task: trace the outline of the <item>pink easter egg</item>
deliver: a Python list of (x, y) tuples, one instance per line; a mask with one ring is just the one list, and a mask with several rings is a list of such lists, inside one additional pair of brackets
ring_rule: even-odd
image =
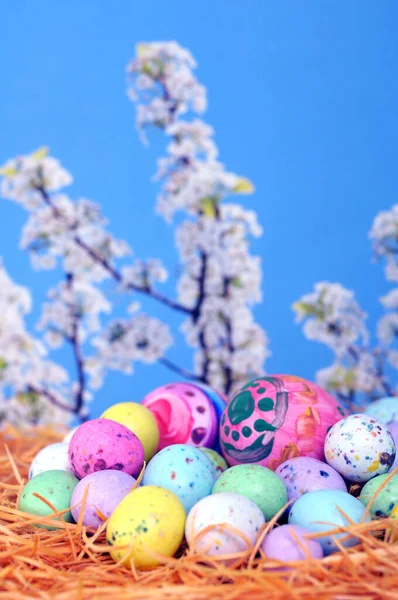
[(125, 472), (133, 476), (138, 475), (143, 466), (144, 456), (144, 450), (142, 444), (136, 435), (124, 425), (108, 419), (101, 418), (88, 421), (80, 426), (73, 435), (69, 445), (69, 458), (73, 473), (80, 479), (94, 472), (113, 469)]
[(143, 399), (142, 404), (148, 408), (154, 415), (159, 428), (160, 434), (159, 450), (173, 444), (189, 444), (195, 446), (213, 447), (216, 442), (218, 430), (218, 421), (216, 411), (211, 400), (201, 388), (189, 383), (172, 383), (153, 390)]
[(230, 466), (248, 463), (257, 463), (274, 470), (284, 461), (297, 456), (307, 456), (323, 460), (324, 456), (323, 450), (325, 438), (329, 428), (346, 415), (345, 411), (331, 395), (317, 385), (302, 378), (289, 375), (273, 375), (252, 380), (241, 389), (231, 400), (222, 415), (220, 425), (220, 442), (223, 455)]

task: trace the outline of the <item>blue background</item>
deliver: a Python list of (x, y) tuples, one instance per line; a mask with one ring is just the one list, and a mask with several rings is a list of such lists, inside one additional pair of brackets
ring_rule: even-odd
[[(154, 135), (150, 148), (143, 148), (134, 127), (134, 108), (125, 95), (125, 66), (138, 41), (175, 40), (190, 49), (200, 65), (196, 75), (208, 89), (209, 109), (204, 118), (215, 128), (221, 159), (229, 169), (248, 177), (256, 184), (256, 194), (241, 201), (257, 211), (266, 231), (263, 238), (250, 247), (263, 258), (263, 302), (255, 314), (270, 336), (273, 355), (267, 362), (267, 372), (290, 372), (313, 379), (315, 371), (331, 362), (332, 355), (326, 348), (305, 340), (293, 317), (290, 304), (320, 280), (338, 281), (356, 292), (360, 303), (368, 313), (372, 331), (382, 310), (377, 299), (391, 287), (385, 282), (381, 265), (371, 264), (371, 247), (367, 236), (375, 213), (396, 203), (397, 102), (397, 2), (333, 1), (205, 0), (195, 3), (176, 0), (60, 1), (15, 0), (2, 4), (2, 32), (0, 42), (0, 161), (46, 144), (74, 175), (75, 183), (68, 191), (73, 197), (84, 196), (100, 203), (115, 236), (129, 240), (138, 257), (162, 256), (173, 274), (176, 261), (172, 229), (153, 213), (156, 187), (151, 181), (157, 157), (163, 153), (165, 138)], [(19, 234), (26, 216), (20, 207), (2, 199), (0, 253), (13, 279), (33, 290), (35, 309), (28, 323), (33, 326), (47, 287), (57, 282), (56, 273), (32, 272), (27, 254), (18, 249)], [(149, 367), (137, 364), (133, 379), (112, 373), (95, 401), (94, 416), (112, 402), (141, 398), (151, 388), (175, 377), (161, 366)], [(169, 356), (189, 368), (191, 355), (181, 343)], [(151, 303), (144, 303), (147, 309), (176, 325), (179, 318)], [(173, 277), (164, 289), (173, 292)], [(60, 358), (69, 366), (69, 359), (61, 352)]]

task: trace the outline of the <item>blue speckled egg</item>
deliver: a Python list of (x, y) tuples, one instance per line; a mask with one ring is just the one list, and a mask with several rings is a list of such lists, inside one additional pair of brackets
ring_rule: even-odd
[[(296, 501), (290, 510), (288, 524), (299, 525), (313, 532), (327, 532), (341, 526), (346, 527), (349, 525), (349, 521), (343, 516), (340, 510), (350, 519), (355, 523), (359, 523), (364, 518), (365, 508), (358, 499), (343, 491), (339, 490), (317, 490), (319, 491), (309, 492), (301, 496)], [(338, 539), (340, 544), (346, 547), (350, 547), (359, 544), (358, 538), (352, 537), (347, 538), (347, 533), (343, 532), (332, 535), (327, 535), (323, 536), (318, 539), (323, 548), (325, 556), (339, 549), (334, 540)], [(368, 515), (364, 520), (369, 521)]]
[(165, 448), (155, 455), (148, 464), (143, 479), (143, 485), (151, 485), (163, 487), (173, 492), (181, 501), (187, 513), (201, 499), (211, 494), (213, 486), (217, 478), (215, 469), (207, 456), (199, 449), (187, 444), (175, 444)]
[(398, 397), (385, 397), (369, 403), (365, 408), (363, 412), (377, 418), (386, 424), (394, 421), (398, 421)]

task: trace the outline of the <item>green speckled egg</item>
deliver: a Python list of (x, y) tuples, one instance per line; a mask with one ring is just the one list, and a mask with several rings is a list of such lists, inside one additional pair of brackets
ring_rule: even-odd
[(237, 493), (247, 497), (256, 503), (262, 511), (266, 521), (270, 520), (288, 501), (286, 486), (279, 476), (269, 469), (260, 465), (250, 464), (246, 465), (238, 465), (230, 468), (222, 474), (214, 485), (212, 493), (228, 492)]
[[(23, 489), (19, 499), (18, 509), (22, 511), (33, 515), (42, 517), (52, 515), (54, 511), (45, 503), (39, 498), (33, 495), (36, 493), (44, 498), (54, 506), (58, 511), (62, 511), (70, 507), (72, 493), (79, 480), (70, 472), (58, 470), (49, 470), (40, 473), (31, 479)], [(71, 512), (67, 511), (62, 517), (63, 521), (74, 522)], [(44, 526), (40, 524), (35, 524), (46, 529), (55, 529), (55, 527)]]
[(228, 465), (224, 459), (219, 453), (212, 449), (205, 447), (200, 447), (200, 449), (209, 459), (213, 465), (215, 469), (216, 473), (216, 477), (219, 478), (223, 472), (224, 472), (228, 469)]
[[(394, 475), (391, 479), (375, 498), (370, 509), (370, 516), (373, 518), (388, 517), (397, 503), (398, 505), (398, 475)], [(362, 489), (360, 494), (359, 499), (365, 507), (366, 507), (379, 488), (389, 476), (389, 474), (381, 474), (368, 481)]]

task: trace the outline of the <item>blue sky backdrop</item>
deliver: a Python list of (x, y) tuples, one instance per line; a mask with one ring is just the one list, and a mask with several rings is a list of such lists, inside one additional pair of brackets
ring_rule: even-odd
[[(150, 180), (165, 140), (159, 138), (148, 148), (143, 148), (134, 127), (134, 108), (125, 95), (125, 66), (138, 41), (175, 40), (192, 51), (199, 64), (197, 76), (208, 89), (209, 109), (204, 118), (215, 128), (221, 159), (228, 168), (250, 178), (256, 184), (256, 194), (241, 201), (257, 211), (265, 230), (264, 238), (252, 244), (252, 251), (262, 255), (264, 301), (255, 314), (270, 336), (273, 355), (266, 364), (269, 372), (289, 372), (312, 379), (316, 370), (330, 363), (329, 351), (304, 339), (294, 320), (290, 304), (319, 280), (338, 281), (355, 292), (373, 327), (381, 310), (377, 299), (389, 289), (380, 265), (371, 264), (371, 249), (367, 236), (374, 215), (397, 201), (396, 163), (398, 142), (397, 26), (398, 4), (392, 1), (353, 1), (203, 0), (194, 3), (183, 0), (53, 1), (14, 0), (3, 4), (0, 46), (0, 161), (46, 144), (72, 173), (76, 181), (69, 191), (73, 197), (84, 196), (100, 203), (115, 236), (129, 240), (139, 257), (160, 256), (171, 266), (176, 263), (172, 229), (153, 213), (156, 187)], [(34, 325), (46, 288), (57, 280), (54, 273), (32, 272), (27, 254), (18, 249), (18, 239), (26, 216), (19, 206), (3, 200), (0, 225), (0, 254), (15, 281), (32, 289), (36, 308), (29, 322)], [(148, 390), (173, 378), (163, 367), (137, 366), (134, 378), (111, 374), (94, 404), (94, 415), (113, 402), (140, 399)], [(189, 368), (190, 353), (181, 345), (169, 355)], [(148, 309), (168, 320), (168, 311), (148, 303)]]

